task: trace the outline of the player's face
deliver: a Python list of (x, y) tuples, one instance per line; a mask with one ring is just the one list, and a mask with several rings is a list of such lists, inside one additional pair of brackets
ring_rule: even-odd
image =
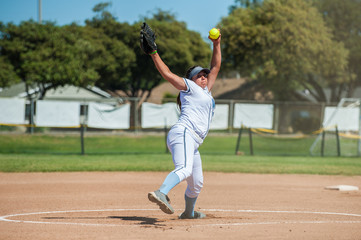
[(199, 86), (203, 88), (205, 88), (207, 85), (208, 78), (208, 74), (203, 71), (202, 71), (197, 74), (198, 75), (193, 76), (192, 80)]

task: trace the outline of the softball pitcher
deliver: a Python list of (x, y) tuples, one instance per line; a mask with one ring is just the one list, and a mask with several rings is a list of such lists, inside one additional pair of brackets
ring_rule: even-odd
[(172, 156), (175, 169), (167, 175), (163, 183), (158, 190), (148, 193), (148, 199), (158, 205), (162, 211), (168, 214), (173, 214), (174, 212), (167, 195), (171, 189), (181, 182), (187, 180), (187, 188), (185, 192), (185, 211), (178, 217), (181, 219), (193, 219), (204, 218), (206, 215), (200, 212), (194, 211), (195, 204), (203, 185), (203, 175), (201, 157), (198, 149), (207, 135), (213, 115), (215, 107), (215, 102), (210, 92), (214, 84), (221, 66), (221, 51), (220, 47), (221, 35), (216, 39), (209, 38), (213, 43), (213, 51), (210, 69), (204, 68), (199, 66), (191, 67), (187, 72), (185, 78), (180, 77), (172, 73), (168, 67), (162, 60), (157, 51), (154, 33), (146, 23), (143, 23), (140, 37), (141, 47), (144, 52), (150, 55), (159, 73), (176, 88), (180, 90), (179, 101), (181, 112), (179, 120), (170, 130), (167, 137), (167, 144)]

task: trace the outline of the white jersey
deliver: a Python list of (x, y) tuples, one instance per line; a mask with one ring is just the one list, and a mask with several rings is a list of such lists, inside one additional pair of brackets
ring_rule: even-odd
[(180, 124), (184, 126), (191, 131), (193, 131), (202, 141), (207, 136), (210, 126), (211, 121), (214, 114), (215, 102), (209, 91), (207, 87), (203, 89), (190, 79), (183, 78), (187, 86), (187, 90), (180, 92), (181, 108), (181, 114), (179, 119), (176, 124)]

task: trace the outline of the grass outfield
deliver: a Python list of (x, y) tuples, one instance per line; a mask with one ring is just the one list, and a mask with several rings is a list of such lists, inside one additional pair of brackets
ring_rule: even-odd
[[(0, 154), (14, 153), (43, 154), (77, 154), (81, 153), (81, 145), (80, 136), (75, 134), (69, 135), (52, 135), (36, 134), (32, 135), (26, 134), (17, 135), (11, 134), (0, 135)], [(145, 153), (160, 154), (166, 152), (165, 138), (164, 135), (135, 135), (126, 136), (122, 135), (96, 136), (86, 136), (84, 139), (84, 148), (86, 154), (104, 154)], [(310, 156), (309, 150), (314, 141), (317, 136), (310, 136), (303, 138), (297, 138), (267, 137), (254, 134), (253, 139), (253, 149), (254, 155), (262, 156)], [(234, 155), (237, 141), (237, 135), (222, 135), (210, 134), (200, 148), (202, 155), (208, 154), (212, 155), (216, 154), (229, 155)], [(341, 156), (345, 157), (357, 155), (357, 140), (341, 139)], [(326, 139), (324, 147), (324, 156), (337, 156), (337, 147), (335, 137), (331, 136)], [(240, 143), (239, 151), (243, 154), (250, 155), (250, 142), (247, 134), (243, 134)], [(312, 154), (316, 156), (321, 156), (320, 146), (322, 145), (320, 141)]]
[[(41, 154), (0, 154), (0, 171), (5, 172), (58, 172), (81, 171), (169, 171), (173, 169), (171, 154), (162, 154), (95, 154), (91, 155)], [(223, 172), (256, 173), (291, 174), (309, 174), (332, 175), (361, 175), (361, 162), (359, 158), (327, 157), (306, 157), (284, 156), (280, 157), (274, 156), (246, 156), (224, 155), (202, 155), (203, 165), (204, 171)]]
[[(80, 155), (80, 137), (76, 135), (10, 135), (0, 135), (0, 172), (42, 172), (65, 171), (171, 171), (173, 166), (170, 153), (166, 153), (164, 136), (149, 136), (145, 135), (123, 136), (118, 135), (104, 136), (86, 136), (85, 141), (85, 155)], [(204, 171), (254, 173), (295, 174), (349, 175), (361, 175), (361, 159), (354, 157), (336, 157), (332, 156), (322, 157), (309, 157), (308, 150), (314, 139), (310, 138), (300, 139), (277, 139), (254, 137), (254, 148), (255, 156), (249, 156), (249, 142), (247, 138), (241, 140), (240, 150), (244, 155), (234, 155), (237, 136), (214, 136), (210, 135), (200, 149), (203, 162)], [(333, 145), (329, 145), (333, 150), (326, 150), (326, 154), (335, 154)]]

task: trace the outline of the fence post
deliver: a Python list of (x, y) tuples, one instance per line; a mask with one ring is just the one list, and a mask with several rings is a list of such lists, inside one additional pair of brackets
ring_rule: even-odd
[(278, 102), (273, 105), (274, 107), (274, 121), (273, 123), (275, 131), (280, 132), (278, 131), (279, 129), (279, 104)]
[(233, 127), (234, 111), (234, 100), (230, 100), (229, 109), (229, 113), (228, 118), (229, 116), (228, 123), (229, 133), (232, 133)]
[(253, 152), (253, 148), (252, 133), (252, 128), (249, 128), (249, 138), (250, 150), (250, 154), (253, 155), (254, 155)]
[(324, 151), (325, 137), (325, 131), (326, 130), (322, 129), (322, 133), (321, 148), (321, 154), (322, 158), (324, 155)]
[(138, 100), (136, 97), (134, 100), (134, 123), (135, 133), (138, 133), (139, 129), (138, 130), (139, 125), (138, 123), (139, 119), (138, 112)]
[(339, 133), (337, 125), (336, 126), (336, 135), (337, 149), (337, 156), (340, 157), (341, 153), (340, 146)]
[(240, 141), (241, 141), (242, 129), (242, 124), (241, 124), (238, 135), (236, 147), (235, 154), (236, 156), (238, 154)]
[(81, 155), (84, 155), (85, 154), (84, 145), (84, 124), (81, 124), (80, 129), (81, 145)]
[(30, 110), (29, 115), (30, 113), (29, 120), (30, 127), (29, 130), (30, 134), (33, 134), (34, 132), (34, 100), (31, 96), (30, 101)]
[(359, 104), (359, 125), (358, 134), (359, 136), (357, 146), (357, 156), (361, 156), (361, 137), (360, 139), (361, 135), (361, 104)]

